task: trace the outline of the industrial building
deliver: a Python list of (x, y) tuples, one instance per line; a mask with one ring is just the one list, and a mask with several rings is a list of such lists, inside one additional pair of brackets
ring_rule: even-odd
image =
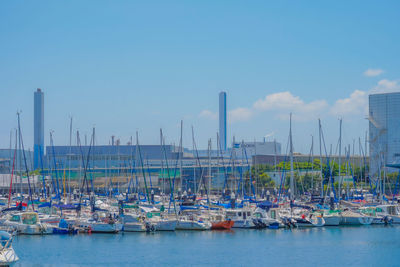
[[(394, 93), (375, 94), (369, 95), (369, 125), (370, 157), (370, 176), (375, 178), (378, 177), (384, 166), (392, 166), (400, 163), (400, 92)], [(388, 172), (396, 170), (388, 167)]]
[(240, 147), (244, 149), (246, 153), (247, 156), (250, 157), (254, 155), (281, 155), (281, 143), (275, 141), (273, 142), (268, 142), (264, 140), (263, 142), (244, 142), (240, 144)]
[(15, 152), (15, 156), (14, 169), (17, 171), (22, 170), (22, 168), (25, 173), (25, 165), (23, 158), (23, 154), (25, 153), (28, 170), (33, 170), (33, 152), (28, 150), (23, 151), (18, 149), (17, 150), (13, 149), (0, 149), (0, 174), (7, 174), (11, 173), (12, 169), (14, 154)]
[(46, 162), (50, 167), (54, 167), (54, 162), (58, 165), (67, 166), (73, 168), (77, 168), (82, 166), (87, 158), (88, 160), (89, 158), (91, 167), (102, 168), (129, 166), (133, 160), (142, 162), (147, 166), (149, 162), (154, 165), (154, 161), (160, 165), (160, 160), (174, 160), (179, 159), (179, 147), (172, 145), (167, 145), (163, 146), (159, 145), (142, 145), (138, 146), (132, 145), (97, 145), (95, 146), (50, 146), (46, 147)]

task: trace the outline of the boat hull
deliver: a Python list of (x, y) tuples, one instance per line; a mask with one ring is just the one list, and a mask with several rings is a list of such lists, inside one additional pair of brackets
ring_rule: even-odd
[(340, 225), (340, 221), (342, 219), (338, 216), (324, 216), (325, 224), (325, 226), (338, 226)]
[(211, 229), (216, 230), (224, 230), (231, 229), (234, 225), (234, 221), (228, 220), (224, 221), (214, 222), (213, 221)]
[(89, 225), (90, 231), (93, 233), (116, 233), (122, 230), (122, 224), (115, 224), (99, 223), (95, 223), (97, 224), (93, 224)]
[(253, 228), (255, 227), (254, 223), (250, 220), (237, 220), (233, 221), (234, 223), (234, 224), (232, 228)]
[(211, 224), (203, 223), (204, 222), (190, 221), (178, 221), (176, 228), (178, 230), (208, 230), (211, 228)]
[(343, 216), (341, 219), (340, 224), (343, 225), (369, 225), (372, 223), (373, 219), (369, 217), (351, 217)]
[(140, 223), (136, 223), (132, 222), (133, 223), (125, 223), (123, 229), (124, 232), (145, 232), (146, 230), (146, 226), (144, 224)]
[(168, 220), (164, 221), (159, 221), (155, 223), (156, 232), (157, 231), (175, 231), (175, 230), (177, 226), (177, 221), (175, 220)]
[(9, 248), (3, 248), (0, 252), (0, 265), (4, 265), (8, 266), (13, 264), (19, 260), (19, 259), (14, 250), (12, 247), (7, 247)]

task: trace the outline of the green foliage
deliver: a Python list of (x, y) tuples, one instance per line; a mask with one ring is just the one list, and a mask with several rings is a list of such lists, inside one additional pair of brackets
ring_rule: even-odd
[(275, 187), (275, 181), (266, 173), (262, 173), (258, 178), (258, 182), (257, 186), (265, 187), (269, 187), (270, 188)]
[[(313, 162), (294, 162), (294, 169), (295, 187), (298, 192), (303, 193), (308, 191), (312, 188), (320, 188), (321, 182), (321, 178), (320, 174), (315, 174), (306, 172), (312, 170), (317, 171), (321, 170), (321, 163), (320, 159), (314, 159)], [(271, 171), (290, 171), (290, 164), (287, 160), (286, 162), (281, 162), (275, 166), (264, 164), (257, 165), (252, 167), (251, 170), (254, 180), (257, 176), (257, 186), (261, 187), (266, 186), (271, 187), (276, 186), (274, 182), (267, 173)], [(355, 176), (356, 180), (361, 181), (368, 171), (368, 166), (357, 167), (352, 164), (345, 162), (340, 166), (342, 175), (350, 175)], [(329, 181), (330, 177), (338, 176), (339, 172), (339, 164), (335, 162), (331, 162), (329, 166), (325, 163), (322, 163), (322, 177), (324, 180), (324, 190), (326, 190), (328, 181)], [(287, 172), (284, 186), (286, 190), (289, 187), (290, 179)], [(387, 179), (394, 183), (397, 178), (397, 174), (390, 174), (392, 175)], [(344, 184), (341, 186), (343, 187), (353, 188), (353, 183)], [(335, 189), (338, 190), (338, 184), (336, 181), (334, 184)], [(298, 170), (304, 171), (300, 176)]]
[(39, 169), (35, 169), (37, 170), (31, 171), (29, 173), (30, 176), (36, 175), (40, 175), (41, 174), (41, 170)]

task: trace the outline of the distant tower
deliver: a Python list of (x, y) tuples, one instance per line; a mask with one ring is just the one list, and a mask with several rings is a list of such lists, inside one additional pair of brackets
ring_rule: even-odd
[(226, 92), (223, 91), (219, 93), (219, 133), (221, 148), (222, 150), (226, 150), (227, 146), (226, 147), (227, 141), (227, 137), (226, 139), (227, 131), (227, 122), (226, 103)]
[(39, 87), (35, 93), (34, 91), (34, 169), (38, 169), (41, 168), (41, 161), (43, 160), (44, 148), (44, 94)]

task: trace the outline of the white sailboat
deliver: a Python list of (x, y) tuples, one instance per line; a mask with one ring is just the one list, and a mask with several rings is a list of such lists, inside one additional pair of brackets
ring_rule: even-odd
[(340, 224), (341, 225), (369, 225), (372, 223), (373, 219), (372, 217), (368, 216), (349, 210), (347, 210), (340, 212), (341, 219)]
[(19, 260), (19, 259), (14, 250), (12, 246), (12, 235), (7, 232), (3, 231), (0, 231), (0, 265), (4, 265), (8, 266), (13, 264)]

